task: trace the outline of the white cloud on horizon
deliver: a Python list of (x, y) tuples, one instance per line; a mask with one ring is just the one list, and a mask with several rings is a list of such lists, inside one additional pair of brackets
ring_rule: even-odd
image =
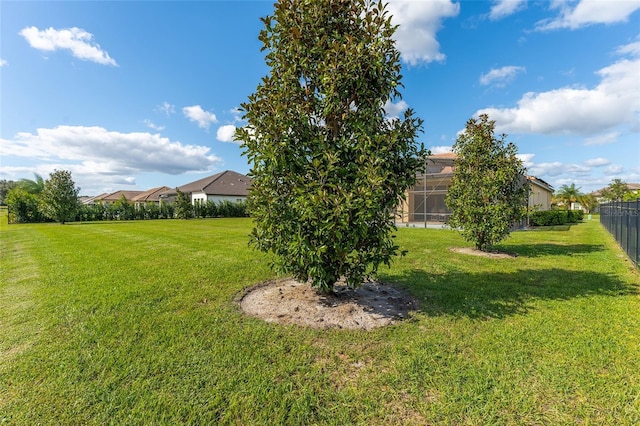
[(434, 146), (430, 147), (431, 154), (439, 154), (452, 153), (453, 151), (453, 147), (451, 146)]
[(505, 66), (500, 68), (495, 69), (491, 69), (488, 73), (481, 75), (479, 81), (481, 85), (493, 85), (497, 87), (503, 87), (512, 81), (518, 73), (525, 72), (527, 68), (520, 66)]
[(489, 20), (498, 20), (504, 18), (513, 14), (521, 10), (526, 7), (527, 0), (495, 0), (491, 8), (489, 15)]
[(235, 141), (234, 137), (236, 129), (236, 125), (225, 125), (220, 127), (219, 127), (216, 133), (216, 139), (221, 142), (236, 143), (240, 142)]
[(402, 61), (410, 65), (415, 65), (437, 61), (443, 61), (446, 56), (440, 52), (440, 45), (436, 38), (436, 33), (442, 28), (442, 19), (458, 16), (460, 9), (460, 3), (454, 3), (450, 0), (410, 1), (406, 0), (391, 0), (388, 4), (388, 9), (392, 16), (392, 23), (399, 26), (394, 36), (396, 40), (396, 45), (401, 54)]
[(536, 26), (536, 30), (545, 31), (560, 29), (569, 29), (573, 30), (596, 24), (612, 24), (622, 22), (627, 22), (631, 14), (640, 9), (640, 2), (636, 1), (613, 1), (591, 0), (581, 0), (576, 4), (575, 2), (561, 1), (552, 4), (552, 9), (558, 9), (560, 12), (558, 17), (539, 21)]
[[(540, 93), (531, 92), (524, 94), (515, 107), (509, 108), (487, 108), (477, 111), (477, 116), (486, 112), (496, 123), (496, 131), (512, 133), (553, 134), (574, 134), (592, 137), (622, 125), (628, 125), (632, 131), (640, 127), (640, 80), (637, 76), (640, 69), (640, 58), (624, 58), (596, 72), (601, 78), (600, 83), (592, 89), (567, 87)], [(636, 57), (639, 49), (636, 42), (618, 49), (618, 52), (630, 53)]]
[(129, 176), (144, 172), (156, 172), (176, 175), (193, 171), (206, 171), (211, 169), (222, 160), (211, 153), (207, 146), (184, 145), (179, 142), (175, 142), (159, 135), (144, 132), (122, 133), (115, 131), (109, 131), (101, 127), (67, 126), (59, 126), (54, 128), (38, 128), (35, 134), (24, 132), (17, 133), (12, 140), (0, 139), (0, 155), (28, 158), (49, 165), (55, 162), (62, 163), (61, 167), (73, 169), (83, 173), (106, 176)]
[(1, 58), (0, 59), (0, 67), (4, 67), (4, 66), (8, 65), (8, 62), (5, 60)]
[(182, 108), (184, 114), (189, 120), (197, 123), (200, 128), (208, 129), (212, 123), (217, 123), (217, 119), (214, 113), (204, 111), (200, 105), (194, 105)]
[(23, 36), (33, 48), (43, 51), (55, 51), (59, 49), (69, 50), (74, 57), (104, 65), (118, 66), (115, 60), (111, 58), (107, 52), (102, 50), (98, 44), (93, 41), (93, 34), (76, 27), (57, 30), (52, 27), (41, 31), (35, 26), (23, 28), (18, 34)]

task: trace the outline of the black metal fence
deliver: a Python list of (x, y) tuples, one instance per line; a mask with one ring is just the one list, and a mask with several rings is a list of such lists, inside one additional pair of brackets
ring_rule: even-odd
[(640, 266), (640, 198), (635, 201), (605, 203), (600, 205), (600, 223), (609, 231), (635, 264), (636, 266)]

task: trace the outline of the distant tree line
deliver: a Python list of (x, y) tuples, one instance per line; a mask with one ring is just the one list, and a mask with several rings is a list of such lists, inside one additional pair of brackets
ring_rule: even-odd
[(248, 213), (246, 203), (223, 201), (219, 203), (209, 201), (192, 205), (187, 194), (183, 194), (176, 203), (147, 203), (133, 204), (124, 197), (113, 203), (90, 204), (86, 205), (79, 202), (78, 197), (79, 188), (76, 188), (69, 171), (54, 171), (47, 180), (36, 174), (34, 180), (24, 179), (17, 182), (4, 180), (0, 182), (0, 192), (2, 204), (8, 206), (9, 223), (68, 222), (88, 221), (141, 220), (182, 218), (247, 217)]

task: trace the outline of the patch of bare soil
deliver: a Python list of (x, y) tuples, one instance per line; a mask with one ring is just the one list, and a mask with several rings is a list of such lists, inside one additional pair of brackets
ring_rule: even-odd
[(499, 259), (513, 258), (517, 257), (517, 254), (506, 253), (497, 251), (489, 251), (489, 252), (478, 250), (474, 248), (465, 247), (463, 248), (458, 248), (454, 247), (449, 250), (459, 253), (490, 258), (501, 258)]
[(241, 309), (246, 313), (269, 322), (285, 324), (294, 324), (316, 328), (339, 328), (368, 330), (393, 324), (408, 317), (411, 311), (417, 309), (417, 302), (402, 290), (389, 285), (373, 282), (366, 283), (356, 289), (349, 288), (343, 283), (337, 283), (334, 287), (334, 295), (321, 295), (307, 283), (301, 283), (292, 279), (265, 282), (250, 288), (239, 300)]

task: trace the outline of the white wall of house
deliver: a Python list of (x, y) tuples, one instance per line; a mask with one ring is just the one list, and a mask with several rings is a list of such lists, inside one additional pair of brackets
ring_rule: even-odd
[(208, 195), (202, 192), (197, 193), (192, 193), (191, 198), (192, 204), (201, 203), (205, 203), (208, 201), (212, 201), (218, 203), (225, 201), (233, 202), (246, 201), (246, 197), (239, 195)]

